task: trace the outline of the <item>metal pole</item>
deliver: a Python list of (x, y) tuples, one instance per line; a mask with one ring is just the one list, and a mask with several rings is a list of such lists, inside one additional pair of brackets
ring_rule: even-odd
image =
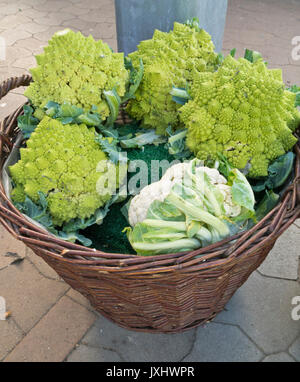
[(173, 28), (174, 21), (183, 22), (194, 17), (199, 18), (200, 26), (206, 30), (212, 37), (217, 52), (221, 52), (227, 9), (227, 0), (115, 0), (116, 21), (117, 27), (118, 51), (127, 54), (135, 50), (140, 41), (152, 38), (153, 33), (155, 29), (168, 32)]

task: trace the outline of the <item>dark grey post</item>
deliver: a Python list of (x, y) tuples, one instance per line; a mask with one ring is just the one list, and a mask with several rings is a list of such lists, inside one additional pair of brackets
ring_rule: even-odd
[(155, 29), (163, 31), (168, 31), (172, 29), (174, 21), (183, 22), (194, 17), (199, 18), (200, 26), (210, 33), (217, 50), (215, 51), (220, 52), (222, 48), (223, 37), (227, 8), (227, 0), (115, 0), (116, 19), (118, 44), (118, 51), (127, 54), (135, 50), (140, 41), (151, 38)]

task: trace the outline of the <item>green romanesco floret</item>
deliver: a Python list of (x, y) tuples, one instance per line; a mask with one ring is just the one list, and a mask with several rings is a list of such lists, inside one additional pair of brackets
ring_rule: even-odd
[(172, 86), (181, 87), (185, 88), (191, 79), (195, 77), (195, 73), (210, 71), (214, 71), (217, 56), (210, 35), (203, 30), (198, 30), (182, 24), (175, 22), (173, 30), (168, 33), (157, 30), (155, 31), (152, 39), (140, 42), (137, 51), (128, 55), (137, 69), (139, 65), (139, 59), (143, 59), (144, 69), (144, 74), (142, 82), (135, 95), (135, 99), (130, 101), (127, 108), (128, 113), (137, 120), (142, 120), (144, 127), (156, 128), (158, 133), (164, 133), (169, 124), (176, 128), (179, 124), (178, 111), (178, 105), (172, 101), (172, 97), (170, 93)]
[(43, 53), (36, 56), (37, 63), (37, 67), (30, 70), (34, 81), (30, 85), (24, 93), (36, 107), (43, 108), (49, 101), (53, 101), (62, 104), (66, 102), (82, 108), (86, 111), (90, 111), (94, 105), (97, 107), (97, 112), (100, 113), (103, 120), (109, 115), (109, 108), (102, 91), (115, 89), (121, 98), (125, 93), (129, 74), (124, 65), (124, 53), (113, 53), (108, 45), (101, 40), (95, 41), (92, 36), (86, 37), (79, 32), (76, 33), (69, 29), (55, 33), (45, 48)]
[(229, 159), (234, 167), (241, 169), (250, 166), (249, 177), (267, 176), (269, 164), (284, 153), (292, 149), (297, 140), (293, 134), (293, 132), (300, 122), (300, 113), (295, 106), (295, 94), (286, 90), (282, 78), (281, 71), (277, 69), (269, 70), (262, 60), (252, 63), (242, 58), (236, 60), (230, 54), (223, 62), (218, 71), (211, 73), (199, 74), (195, 73), (195, 78), (189, 92), (191, 99), (179, 111), (181, 121), (188, 129), (186, 144), (191, 151), (200, 159), (217, 159), (219, 151)]
[(45, 116), (27, 142), (27, 147), (20, 149), (21, 159), (14, 165), (9, 168), (15, 187), (12, 193), (13, 202), (23, 202), (26, 195), (35, 202), (39, 201), (39, 191), (47, 196), (49, 211), (53, 219), (54, 224), (59, 226), (75, 218), (85, 219), (93, 215), (95, 211), (109, 201), (124, 177), (126, 169), (120, 164), (116, 166), (110, 161), (95, 140), (95, 131), (83, 124), (62, 125), (59, 121)]

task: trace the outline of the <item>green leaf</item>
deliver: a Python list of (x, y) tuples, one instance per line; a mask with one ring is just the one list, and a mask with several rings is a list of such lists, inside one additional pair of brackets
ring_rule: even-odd
[(230, 51), (230, 55), (233, 57), (235, 57), (236, 52), (236, 48), (235, 48)]
[(101, 122), (102, 122), (99, 114), (93, 113), (87, 113), (77, 116), (76, 119), (77, 121), (84, 124), (88, 126), (101, 126)]
[(106, 126), (111, 127), (112, 127), (118, 116), (121, 102), (121, 100), (118, 94), (114, 88), (113, 90), (107, 91), (103, 91), (104, 96), (108, 104), (110, 110), (110, 114), (106, 122)]
[(39, 198), (39, 203), (34, 203), (27, 195), (24, 203), (15, 203), (18, 210), (45, 227), (48, 231), (57, 235), (57, 231), (54, 227), (51, 216), (47, 210), (48, 204), (46, 197), (42, 192), (38, 192)]
[(294, 85), (287, 89), (290, 91), (296, 94), (295, 106), (297, 107), (300, 106), (300, 87), (296, 86), (298, 85)]
[(245, 51), (244, 58), (251, 62), (252, 63), (254, 63), (259, 60), (263, 58), (262, 57), (261, 53), (252, 50), (246, 49)]
[(228, 179), (228, 184), (231, 185), (232, 195), (233, 202), (237, 204), (242, 207), (245, 207), (247, 210), (254, 211), (253, 207), (255, 203), (255, 199), (253, 191), (249, 183), (244, 175), (237, 169), (233, 169), (230, 173)]
[(192, 29), (194, 29), (199, 32), (201, 30), (200, 25), (199, 18), (195, 17), (191, 18), (193, 19), (188, 19), (184, 24), (188, 26)]
[(135, 94), (140, 85), (141, 82), (143, 78), (144, 71), (144, 67), (143, 62), (141, 58), (139, 60), (139, 68), (137, 69), (134, 68), (131, 61), (128, 57), (126, 57), (125, 62), (125, 67), (130, 70), (130, 74), (128, 87), (126, 92), (124, 96), (122, 97), (122, 101), (120, 102), (124, 103), (130, 99), (135, 98)]
[(220, 52), (217, 56), (217, 64), (220, 65), (222, 64), (225, 58), (224, 54)]
[(82, 235), (77, 232), (71, 232), (65, 233), (67, 232), (60, 231), (57, 236), (60, 238), (69, 242), (73, 242), (74, 243), (77, 241), (79, 241), (82, 245), (86, 247), (90, 247), (92, 245), (92, 241), (84, 236), (85, 235)]
[(268, 177), (264, 179), (257, 181), (252, 187), (255, 192), (260, 192), (266, 189), (270, 190), (279, 188), (281, 186), (285, 183), (292, 171), (295, 157), (295, 154), (292, 152), (288, 152), (281, 156), (274, 161), (268, 168)]
[(177, 103), (181, 105), (183, 105), (187, 103), (191, 98), (186, 88), (180, 88), (173, 86), (171, 91), (170, 93), (172, 96), (172, 100)]
[(121, 148), (118, 145), (118, 141), (112, 138), (106, 138), (101, 135), (102, 134), (97, 134), (95, 138), (96, 141), (100, 146), (103, 151), (108, 154), (110, 160), (115, 164), (119, 163), (119, 162), (123, 163), (127, 163), (127, 158), (124, 153), (121, 152)]
[(260, 202), (256, 208), (256, 215), (257, 221), (259, 221), (265, 217), (278, 203), (279, 202), (280, 196), (272, 191), (273, 190), (268, 191), (266, 190), (263, 198)]
[(39, 119), (33, 116), (34, 111), (32, 107), (28, 105), (24, 105), (23, 109), (24, 113), (25, 114), (21, 115), (17, 118), (18, 124), (19, 129), (21, 130), (25, 139), (28, 139), (35, 130), (40, 121), (39, 120)]
[(127, 139), (122, 139), (120, 140), (120, 144), (122, 148), (141, 148), (145, 145), (150, 144), (154, 144), (156, 145), (164, 142), (165, 138), (159, 135), (157, 135), (155, 130), (151, 130), (144, 133), (137, 133), (133, 138)]
[(168, 141), (166, 145), (167, 150), (168, 149), (169, 153), (175, 157), (175, 159), (186, 159), (191, 158), (192, 154), (188, 148), (186, 146), (186, 136), (188, 131), (187, 129), (175, 130), (174, 132), (170, 124), (166, 130), (167, 135), (169, 136)]

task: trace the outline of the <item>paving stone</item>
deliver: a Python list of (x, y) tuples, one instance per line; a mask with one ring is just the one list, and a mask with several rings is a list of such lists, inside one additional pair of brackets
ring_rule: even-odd
[(49, 12), (57, 11), (66, 6), (67, 4), (68, 6), (68, 1), (62, 0), (52, 0), (50, 1), (43, 2), (41, 3), (37, 2), (36, 4), (33, 4), (33, 8), (40, 11)]
[(13, 47), (8, 47), (6, 50), (6, 61), (10, 64), (17, 60), (17, 59), (24, 58), (32, 56), (32, 51), (31, 53), (30, 49), (26, 49), (24, 45), (24, 47), (19, 47), (11, 46)]
[(101, 9), (101, 12), (97, 10), (98, 11), (90, 11), (87, 13), (80, 15), (78, 15), (79, 18), (85, 21), (89, 22), (89, 21), (93, 22), (104, 23), (114, 23), (115, 18), (114, 11), (112, 10), (105, 10)]
[(291, 225), (288, 230), (284, 232), (276, 242), (275, 245), (265, 260), (262, 264), (258, 269), (260, 273), (267, 276), (276, 277), (294, 280), (297, 280), (298, 276), (298, 271), (300, 254), (299, 250), (300, 244), (300, 229), (294, 225)]
[[(27, 99), (23, 96), (21, 95), (17, 95), (10, 92), (9, 94), (4, 97), (0, 100), (0, 120), (2, 120), (13, 112), (19, 107), (25, 103)], [(10, 68), (10, 72), (6, 71), (4, 75), (3, 73), (3, 79), (0, 73), (0, 80), (4, 80), (11, 76), (16, 76), (24, 74), (24, 69), (16, 69)], [(23, 245), (22, 243), (18, 244), (16, 242), (12, 241), (12, 237), (9, 233), (7, 237), (7, 242), (12, 242), (11, 246), (20, 245), (24, 246)]]
[(262, 358), (263, 354), (247, 336), (236, 326), (214, 323), (210, 323), (202, 327), (198, 328), (195, 342), (192, 351), (182, 360), (188, 362), (257, 362)]
[[(21, 242), (13, 238), (11, 234), (0, 224), (0, 241), (1, 245), (0, 250), (0, 270), (5, 268), (9, 265), (21, 260), (24, 259), (25, 255), (26, 249), (25, 245)], [(0, 104), (0, 116), (1, 114), (1, 105), (3, 101), (1, 99)], [(1, 289), (0, 294), (1, 296)]]
[[(47, 31), (39, 33), (34, 34), (34, 38), (35, 38), (45, 43), (45, 45), (46, 45), (48, 41), (53, 35), (55, 33), (64, 29), (65, 29), (65, 26), (59, 25), (57, 26), (49, 27), (49, 29)], [(74, 31), (78, 31), (74, 28), (73, 29)]]
[[(1, 337), (0, 346), (0, 361), (15, 347), (18, 342), (22, 339), (23, 335), (22, 331), (18, 328), (14, 321), (10, 318), (8, 318), (8, 319), (4, 321), (0, 321), (0, 339)], [(0, 272), (0, 278), (1, 276), (1, 270)], [(0, 293), (1, 295), (1, 290)]]
[(93, 309), (88, 299), (83, 296), (83, 295), (71, 288), (70, 289), (66, 295), (77, 302), (78, 303), (84, 306), (89, 309)]
[(95, 320), (95, 315), (80, 305), (74, 302), (67, 297), (63, 297), (40, 321), (15, 348), (4, 361), (7, 362), (62, 362), (72, 350)]
[[(102, 24), (101, 27), (97, 26), (91, 31), (88, 33), (92, 33), (94, 38), (97, 39), (108, 40), (112, 40), (116, 38), (116, 31), (115, 26), (114, 24), (110, 24), (106, 23), (108, 24)], [(84, 34), (88, 34), (86, 30), (83, 31)]]
[(49, 26), (46, 23), (45, 25), (39, 24), (33, 21), (27, 23), (25, 23), (18, 27), (18, 29), (22, 29), (30, 33), (31, 34), (42, 32), (47, 30)]
[(15, 27), (24, 24), (22, 23), (27, 23), (31, 21), (30, 18), (26, 17), (24, 14), (19, 12), (20, 13), (9, 15), (5, 17), (1, 20), (1, 28), (4, 29), (11, 29)]
[(34, 253), (31, 249), (27, 248), (26, 253), (26, 257), (28, 258), (30, 262), (34, 264), (34, 265), (42, 275), (48, 278), (55, 280), (62, 280), (53, 268), (52, 268), (39, 256)]
[(115, 350), (119, 354), (121, 354), (124, 361), (131, 362), (155, 362), (163, 360), (166, 362), (176, 362), (181, 360), (190, 350), (193, 342), (195, 331), (191, 330), (183, 333), (169, 334), (157, 334), (130, 331), (122, 328), (111, 322), (103, 317), (100, 317), (95, 324), (87, 333), (83, 338), (81, 342), (86, 345), (94, 347), (98, 347)]
[(25, 9), (27, 10), (22, 11), (22, 15), (27, 17), (33, 20), (34, 20), (39, 17), (43, 17), (47, 15), (47, 12), (39, 11), (35, 9), (31, 8)]
[(300, 362), (300, 337), (298, 337), (290, 347), (289, 349), (289, 353), (296, 359)]
[[(74, 28), (81, 31), (88, 29), (86, 28), (90, 28), (93, 30), (97, 25), (97, 23), (91, 22), (87, 22), (78, 18), (73, 18), (73, 19), (65, 21), (62, 24), (64, 27), (72, 29)], [(94, 34), (93, 37), (95, 38)]]
[(71, 354), (68, 357), (66, 361), (69, 362), (122, 362), (122, 360), (119, 355), (115, 352), (110, 350), (89, 347), (85, 345), (79, 345), (79, 346), (75, 348)]
[(225, 310), (215, 317), (214, 322), (235, 324), (242, 328), (253, 341), (267, 354), (276, 353), (286, 350), (299, 334), (299, 322), (292, 320), (291, 314), (293, 306), (292, 301), (293, 297), (300, 294), (300, 286), (299, 282), (271, 278), (262, 276), (255, 271), (243, 286), (239, 288), (227, 305)]
[(78, 7), (91, 9), (93, 10), (99, 8), (113, 8), (114, 6), (113, 0), (101, 0), (103, 1), (95, 0), (86, 0), (83, 2), (78, 2), (77, 5)]
[(66, 13), (63, 11), (59, 12), (52, 12), (43, 17), (39, 17), (35, 19), (36, 23), (43, 25), (50, 26), (54, 26), (59, 25), (64, 21), (71, 19), (74, 17), (72, 14)]
[[(1, 295), (6, 299), (7, 309), (11, 311), (14, 319), (19, 326), (27, 333), (56, 302), (68, 289), (67, 284), (47, 279), (41, 275), (29, 261), (25, 259), (16, 266), (11, 266), (6, 268), (1, 271), (0, 286)], [(13, 288), (12, 286), (13, 279)]]
[(60, 10), (60, 12), (76, 16), (85, 14), (89, 12), (90, 11), (89, 8), (80, 8), (72, 4)]
[(18, 13), (28, 8), (30, 8), (30, 6), (26, 4), (18, 5), (20, 4), (15, 4), (11, 2), (8, 4), (0, 4), (0, 15), (13, 15)]
[(28, 70), (28, 69), (36, 67), (36, 60), (34, 56), (28, 56), (30, 57), (26, 57), (18, 59), (14, 62), (13, 62), (12, 66), (15, 67), (24, 68), (22, 69)]
[(21, 41), (16, 42), (13, 47), (13, 48), (17, 49), (22, 48), (29, 50), (34, 53), (37, 51), (41, 52), (43, 48), (46, 44), (46, 42), (44, 42), (32, 37), (29, 38)]
[(261, 361), (264, 362), (295, 362), (295, 361), (291, 356), (284, 352), (280, 352), (282, 353), (272, 354), (267, 356)]
[(31, 37), (31, 33), (25, 31), (25, 30), (12, 29), (4, 31), (0, 35), (3, 39), (4, 37), (6, 46), (12, 46), (16, 41), (25, 39)]

